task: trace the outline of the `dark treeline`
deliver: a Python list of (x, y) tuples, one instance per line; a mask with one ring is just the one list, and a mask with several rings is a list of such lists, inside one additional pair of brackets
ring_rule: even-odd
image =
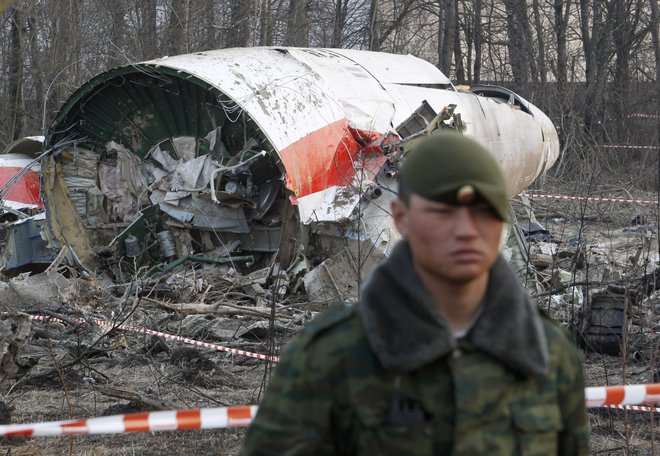
[[(413, 54), (433, 62), (458, 84), (496, 83), (512, 89), (550, 113), (561, 133), (564, 156), (593, 161), (592, 153), (602, 144), (658, 145), (660, 58), (658, 0), (216, 0), (13, 0), (0, 15), (0, 149), (19, 136), (41, 134), (58, 108), (81, 83), (107, 68), (164, 56), (228, 47), (274, 45), (353, 48)], [(648, 161), (648, 156), (641, 152), (633, 161)]]

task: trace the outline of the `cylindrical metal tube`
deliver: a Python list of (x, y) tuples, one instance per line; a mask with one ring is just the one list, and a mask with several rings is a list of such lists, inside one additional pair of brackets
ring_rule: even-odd
[(175, 257), (177, 252), (173, 234), (169, 231), (162, 231), (156, 234), (156, 235), (163, 257), (168, 258)]
[(131, 257), (137, 257), (140, 253), (139, 239), (135, 235), (130, 235), (125, 238), (124, 243), (125, 248), (126, 252), (126, 256)]

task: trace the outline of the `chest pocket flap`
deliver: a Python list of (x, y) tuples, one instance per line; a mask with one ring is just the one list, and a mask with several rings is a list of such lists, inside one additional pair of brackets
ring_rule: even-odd
[(513, 424), (517, 431), (516, 436), (518, 451), (520, 455), (525, 456), (537, 455), (541, 456), (558, 453), (559, 433), (562, 429), (561, 413), (557, 404), (546, 404), (532, 406), (514, 408), (512, 412)]
[(551, 404), (547, 405), (539, 405), (523, 407), (515, 407), (512, 412), (514, 424), (516, 428), (523, 432), (558, 432), (562, 430), (561, 416), (558, 404)]

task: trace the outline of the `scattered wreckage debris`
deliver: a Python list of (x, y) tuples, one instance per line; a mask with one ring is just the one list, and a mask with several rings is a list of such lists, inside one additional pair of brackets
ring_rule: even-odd
[[(536, 294), (544, 307), (576, 333), (576, 338), (587, 351), (616, 356), (631, 353), (645, 359), (654, 359), (653, 351), (659, 340), (660, 318), (660, 254), (658, 250), (658, 225), (646, 222), (650, 217), (638, 214), (633, 217), (621, 211), (618, 222), (614, 221), (610, 211), (605, 214), (597, 214), (603, 207), (595, 207), (593, 213), (586, 213), (583, 205), (575, 215), (576, 221), (570, 222), (567, 208), (553, 209), (552, 205), (536, 206), (533, 212), (527, 198), (523, 196), (515, 205), (531, 262), (544, 291)], [(537, 220), (535, 214), (545, 213), (546, 228)], [(623, 227), (613, 229), (615, 222)], [(639, 210), (633, 207), (629, 211)]]
[[(116, 282), (125, 282), (134, 275), (164, 273), (184, 263), (228, 263), (242, 274), (274, 264), (293, 274), (289, 288), (309, 288), (314, 299), (332, 301), (355, 298), (360, 282), (398, 236), (389, 216), (389, 201), (394, 197), (397, 167), (412, 140), (443, 128), (454, 128), (483, 142), (503, 166), (513, 196), (554, 164), (560, 148), (554, 125), (538, 108), (507, 89), (493, 86), (458, 88), (432, 64), (414, 57), (355, 50), (283, 48), (254, 48), (221, 50), (164, 58), (112, 69), (83, 84), (62, 106), (43, 140), (46, 153), (40, 162), (41, 192), (46, 219), (34, 230), (53, 256), (65, 256), (68, 264), (92, 274), (103, 269)], [(11, 262), (19, 247), (6, 254), (5, 270), (30, 263), (29, 259)], [(352, 281), (342, 271), (349, 267), (359, 272)]]
[(12, 316), (0, 316), (0, 371), (2, 375), (0, 378), (0, 384), (17, 376), (22, 367), (26, 367), (20, 362), (20, 357), (29, 340), (31, 326), (27, 315), (16, 315)]
[[(355, 300), (360, 284), (397, 237), (388, 213), (400, 161), (416, 138), (450, 127), (483, 142), (503, 166), (512, 195), (516, 195), (553, 164), (559, 149), (556, 131), (548, 118), (533, 105), (508, 90), (492, 86), (457, 88), (435, 67), (414, 57), (348, 50), (265, 48), (215, 51), (168, 58), (112, 69), (85, 83), (65, 102), (43, 140), (19, 142), (5, 158), (20, 151), (30, 164), (19, 177), (41, 175), (40, 197), (28, 210), (9, 208), (10, 177), (3, 188), (3, 269), (19, 272), (21, 267), (43, 261), (54, 272), (66, 265), (112, 287), (114, 295), (98, 299), (122, 309), (130, 308), (128, 297), (150, 307), (183, 316), (188, 331), (206, 332), (222, 339), (239, 336), (260, 338), (308, 320), (310, 311), (289, 313), (281, 304), (304, 290), (315, 304)], [(605, 317), (585, 313), (597, 289), (585, 293), (579, 282), (609, 284), (625, 279), (613, 259), (601, 253), (582, 232), (556, 243), (551, 231), (532, 218), (518, 217), (524, 223), (511, 229), (504, 251), (535, 294), (569, 285), (549, 298), (549, 305), (564, 310), (567, 321), (589, 321), (593, 330)], [(275, 315), (276, 323), (259, 321), (228, 330), (217, 324), (220, 317), (268, 318)], [(216, 284), (192, 282), (182, 270), (216, 275), (215, 281), (231, 290), (218, 296)], [(73, 297), (80, 291), (60, 286), (56, 294), (39, 292), (57, 302), (65, 289)], [(623, 261), (650, 264), (639, 249)], [(32, 239), (40, 247), (21, 257)], [(10, 237), (18, 225), (29, 234)], [(133, 283), (136, 277), (144, 282), (138, 287), (120, 284)], [(85, 282), (80, 276), (68, 278), (78, 285)], [(529, 270), (529, 259), (539, 272)]]
[[(215, 341), (235, 348), (221, 350), (233, 364), (249, 363), (250, 350), (263, 351), (274, 330), (280, 337), (298, 330), (318, 312), (301, 297), (290, 296), (273, 301), (281, 284), (276, 281), (269, 283), (267, 270), (254, 271), (251, 275), (240, 275), (228, 266), (220, 270), (214, 264), (198, 269), (191, 268), (129, 283), (106, 285), (95, 276), (75, 275), (75, 271), (67, 267), (68, 277), (54, 271), (29, 276), (25, 274), (5, 281), (0, 291), (1, 310), (0, 327), (0, 379), (27, 385), (49, 378), (56, 383), (63, 372), (89, 377), (91, 368), (96, 383), (95, 390), (105, 395), (128, 400), (134, 405), (145, 409), (158, 409), (158, 399), (149, 394), (124, 388), (111, 382), (111, 377), (98, 374), (105, 369), (133, 362), (143, 356), (162, 358), (175, 365), (205, 362), (207, 356), (195, 349), (187, 349), (180, 345), (193, 338), (207, 342), (194, 344), (203, 349), (211, 340), (212, 350), (218, 351)], [(242, 291), (258, 284), (262, 286), (259, 297), (272, 303), (271, 307), (258, 306), (256, 297)], [(204, 314), (191, 313), (185, 308), (181, 311), (178, 304), (185, 300), (204, 306)], [(154, 328), (164, 333), (154, 336), (155, 331), (139, 331), (137, 327)], [(246, 360), (232, 359), (234, 354), (246, 353)], [(211, 372), (218, 367), (210, 365), (201, 370)], [(191, 364), (189, 372), (201, 375)], [(125, 329), (124, 324), (136, 325)]]
[(45, 219), (40, 192), (39, 178), (40, 168), (40, 155), (44, 137), (27, 137), (11, 142), (0, 156), (0, 269), (15, 269), (27, 265), (48, 265), (54, 256), (40, 235)]

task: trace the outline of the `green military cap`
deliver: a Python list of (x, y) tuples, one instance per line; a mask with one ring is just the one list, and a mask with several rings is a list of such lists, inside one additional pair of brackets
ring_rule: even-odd
[(412, 192), (429, 199), (450, 204), (463, 205), (486, 201), (501, 220), (508, 220), (508, 200), (506, 184), (502, 171), (494, 157), (478, 142), (459, 133), (445, 131), (425, 137), (413, 144), (403, 160), (399, 170), (401, 177), (408, 189)]

